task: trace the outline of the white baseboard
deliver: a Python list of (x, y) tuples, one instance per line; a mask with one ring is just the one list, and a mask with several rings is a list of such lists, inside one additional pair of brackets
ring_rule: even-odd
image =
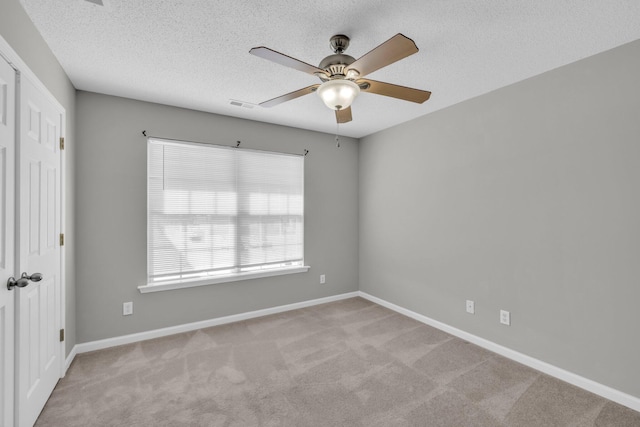
[(75, 358), (77, 354), (77, 351), (78, 345), (74, 345), (74, 346), (70, 352), (67, 356), (65, 361), (64, 370), (62, 373), (61, 378), (65, 376), (71, 364)]
[(353, 292), (327, 297), (295, 303), (228, 316), (159, 329), (84, 343), (78, 344), (73, 348), (77, 354), (98, 350), (121, 345), (142, 341), (200, 329), (270, 315), (312, 306), (360, 296), (357, 290)]
[(610, 400), (640, 412), (640, 398), (625, 393), (568, 371), (498, 344), (435, 320), (361, 291), (357, 294), (363, 298), (450, 334), (522, 364)]

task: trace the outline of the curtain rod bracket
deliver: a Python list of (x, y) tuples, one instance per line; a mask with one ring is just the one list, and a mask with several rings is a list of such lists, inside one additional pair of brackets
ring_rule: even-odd
[(242, 141), (237, 141), (236, 145), (236, 149), (237, 148), (240, 146), (241, 142)]
[(309, 150), (305, 149), (304, 149), (304, 156), (306, 157), (309, 152)]
[(143, 136), (147, 137), (147, 135), (146, 130), (143, 130), (142, 132)]

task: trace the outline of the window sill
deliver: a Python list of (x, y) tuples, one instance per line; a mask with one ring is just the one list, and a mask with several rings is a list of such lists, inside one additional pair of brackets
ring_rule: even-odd
[(155, 284), (149, 284), (137, 287), (141, 293), (145, 293), (172, 290), (192, 287), (212, 285), (222, 283), (261, 278), (275, 276), (307, 272), (311, 266), (302, 266), (290, 268), (265, 271), (240, 273), (232, 276), (227, 276), (216, 278), (211, 278), (192, 280), (169, 281)]

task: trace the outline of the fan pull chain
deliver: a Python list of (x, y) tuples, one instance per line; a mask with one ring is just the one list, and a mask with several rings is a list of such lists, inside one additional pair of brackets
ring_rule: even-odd
[(336, 137), (335, 135), (336, 147), (339, 148), (340, 148), (339, 131), (339, 122), (336, 122)]

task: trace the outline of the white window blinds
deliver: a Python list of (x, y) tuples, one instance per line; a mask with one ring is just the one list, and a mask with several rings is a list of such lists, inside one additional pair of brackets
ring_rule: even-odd
[(253, 271), (303, 266), (304, 160), (301, 156), (171, 141), (148, 138), (148, 274), (149, 284), (180, 280), (195, 280), (210, 277), (231, 276)]

